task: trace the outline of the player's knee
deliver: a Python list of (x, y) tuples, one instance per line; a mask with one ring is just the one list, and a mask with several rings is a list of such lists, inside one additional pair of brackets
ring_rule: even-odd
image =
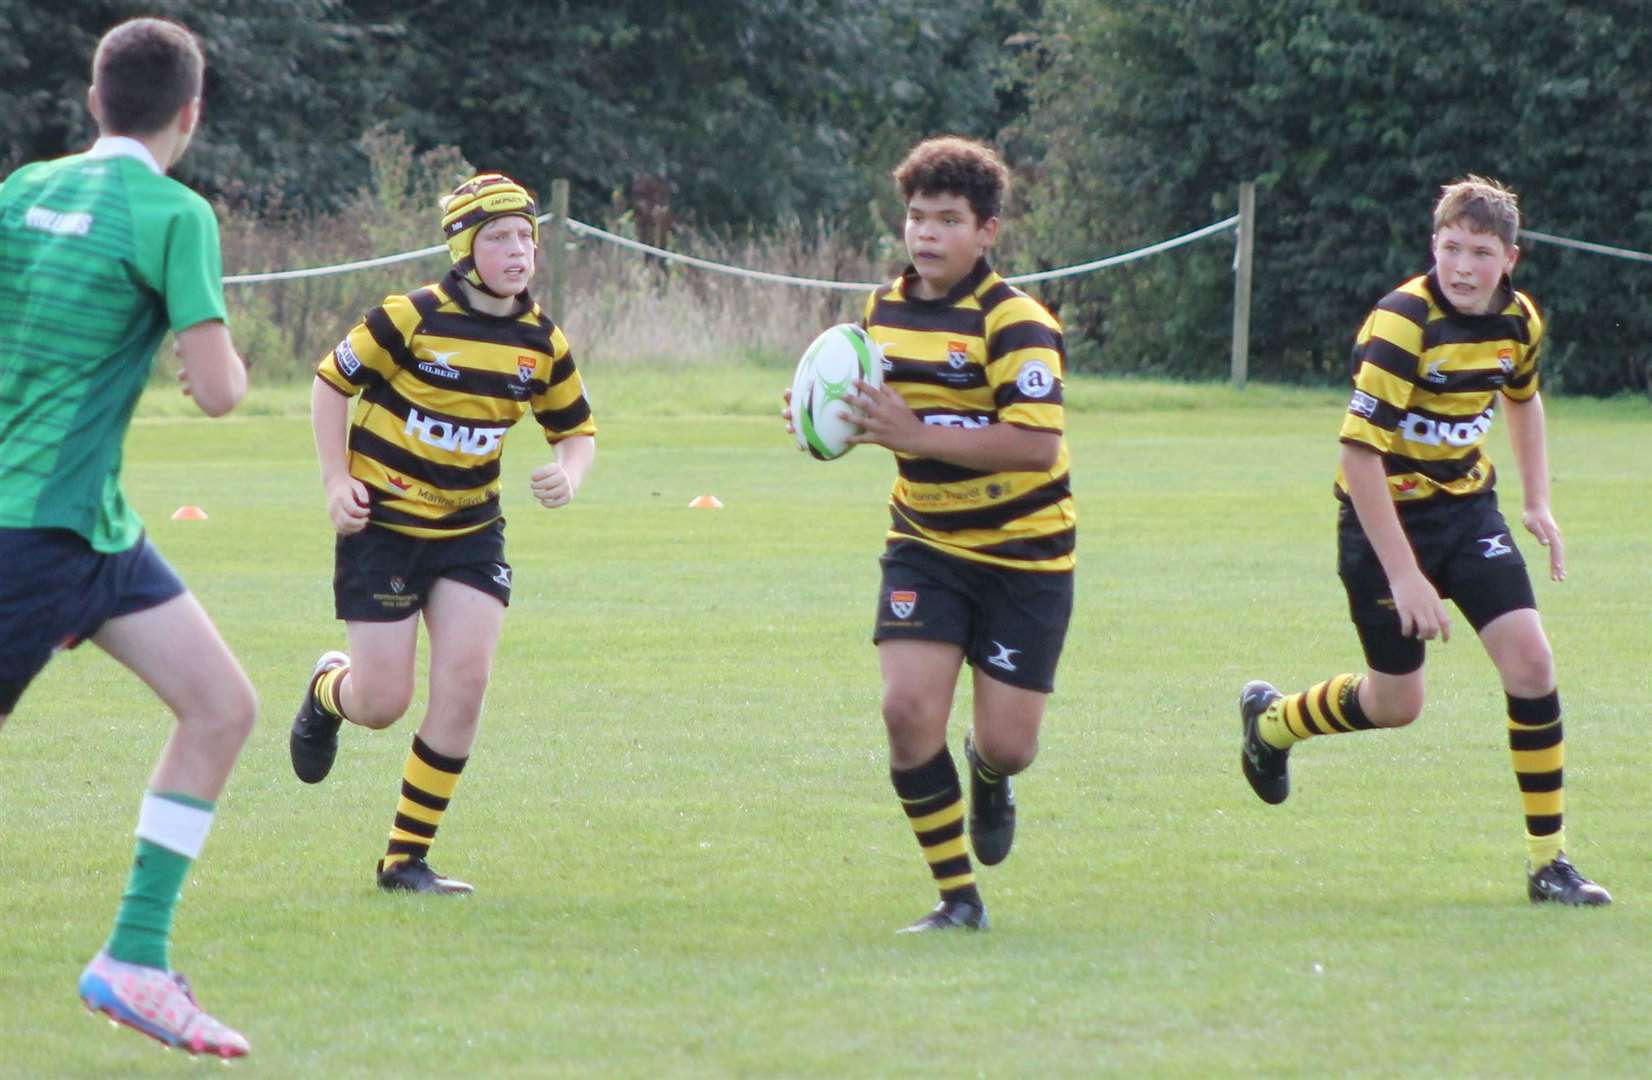
[(352, 723), (372, 729), (381, 729), (389, 727), (406, 714), (411, 704), (412, 696), (412, 687), (362, 685), (358, 683), (348, 710), (348, 718)]
[(1541, 697), (1551, 692), (1555, 687), (1555, 671), (1552, 654), (1546, 645), (1529, 648), (1503, 662), (1501, 674), (1506, 691), (1516, 697)]
[(1000, 735), (986, 735), (977, 730), (974, 741), (976, 751), (987, 765), (995, 771), (1005, 775), (1015, 775), (1030, 767), (1037, 755), (1038, 747), (1036, 735), (1029, 738), (1017, 738)]
[(1368, 717), (1375, 726), (1385, 728), (1397, 728), (1410, 725), (1420, 717), (1424, 706), (1424, 695), (1419, 691), (1396, 691), (1375, 696), (1366, 710)]
[[(887, 690), (883, 698), (882, 711), (887, 734), (891, 745), (898, 751), (908, 748), (917, 743), (926, 742), (931, 731), (937, 726), (932, 703), (924, 701), (922, 697), (894, 690)], [(945, 718), (941, 717), (939, 726), (944, 730)]]

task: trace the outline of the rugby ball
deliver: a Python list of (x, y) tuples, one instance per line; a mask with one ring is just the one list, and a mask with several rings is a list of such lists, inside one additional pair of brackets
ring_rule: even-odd
[(791, 388), (790, 404), (797, 444), (817, 459), (830, 460), (843, 456), (853, 446), (847, 439), (861, 431), (856, 412), (845, 399), (855, 394), (854, 380), (858, 378), (875, 387), (882, 385), (883, 363), (882, 351), (861, 326), (850, 322), (829, 327), (808, 346), (798, 363)]

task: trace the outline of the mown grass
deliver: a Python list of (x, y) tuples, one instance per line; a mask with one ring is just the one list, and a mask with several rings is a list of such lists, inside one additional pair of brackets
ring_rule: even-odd
[[(298, 785), (286, 765), (286, 724), (314, 655), (342, 641), (329, 600), (330, 546), (299, 387), (256, 387), (242, 420), (182, 420), (167, 395), (148, 400), (128, 444), (127, 487), (156, 539), (216, 617), (262, 694), (262, 715), (180, 907), (174, 952), (208, 1006), (249, 1034), (248, 1075), (945, 1075), (1374, 1076), (1639, 1075), (1652, 1048), (1643, 1012), (1652, 915), (1647, 666), (1652, 431), (1645, 402), (1551, 403), (1556, 506), (1568, 539), (1570, 580), (1536, 582), (1567, 705), (1570, 850), (1618, 898), (1609, 911), (1533, 909), (1524, 899), (1519, 815), (1494, 672), (1466, 630), (1431, 652), (1431, 704), (1413, 729), (1310, 743), (1293, 756), (1296, 793), (1278, 809), (1257, 803), (1238, 775), (1235, 694), (1247, 677), (1298, 687), (1358, 663), (1333, 565), (1331, 476), (1340, 393), (1074, 380), (1071, 431), (1081, 518), (1079, 601), (1037, 764), (1019, 784), (1023, 825), (1014, 858), (980, 875), (995, 924), (990, 934), (912, 940), (891, 933), (932, 902), (927, 873), (887, 784), (870, 622), (890, 465), (877, 449), (822, 466), (791, 450), (774, 416), (786, 372), (759, 366), (606, 370), (585, 371), (602, 423), (598, 467), (574, 508), (549, 514), (528, 505), (525, 476), (545, 451), (532, 430), (518, 430), (507, 452), (507, 512), (518, 583), (478, 744), (432, 858), (480, 888), (467, 902), (381, 897), (371, 886), (413, 720), (384, 733), (349, 732), (337, 771), (320, 787)], [(108, 659), (85, 648), (55, 659), (0, 735), (8, 775), (0, 877), (0, 1075), (168, 1075), (182, 1064), (139, 1037), (87, 1020), (72, 996), (75, 975), (105, 934), (127, 867), (137, 797), (168, 725), (154, 699)], [(169, 521), (183, 503), (205, 507), (207, 522)], [(709, 491), (725, 510), (686, 508)]]

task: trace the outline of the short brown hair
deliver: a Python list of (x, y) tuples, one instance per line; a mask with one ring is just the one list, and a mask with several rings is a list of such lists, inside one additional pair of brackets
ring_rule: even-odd
[(1517, 194), (1496, 180), (1471, 174), (1461, 179), (1443, 186), (1434, 211), (1433, 226), (1435, 232), (1449, 226), (1461, 224), (1476, 232), (1494, 234), (1507, 245), (1515, 246), (1520, 226), (1520, 213)]
[(959, 195), (967, 200), (980, 225), (999, 215), (1009, 188), (1009, 173), (1001, 158), (990, 146), (958, 136), (942, 136), (923, 140), (914, 147), (892, 174), (904, 201), (909, 201), (916, 195)]
[(101, 124), (104, 134), (149, 135), (161, 130), (188, 101), (201, 95), (205, 63), (200, 46), (193, 34), (178, 23), (147, 17), (128, 20), (109, 30), (100, 41), (93, 60), (92, 76), (101, 109)]

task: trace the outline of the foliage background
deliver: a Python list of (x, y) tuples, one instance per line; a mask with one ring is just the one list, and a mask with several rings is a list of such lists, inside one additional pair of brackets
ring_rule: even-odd
[[(1536, 0), (1392, 0), (913, 0), (894, 6), (867, 0), (562, 0), (532, 5), (354, 0), (68, 0), (48, 6), (0, 0), (0, 168), (78, 148), (93, 134), (82, 105), (90, 53), (102, 29), (133, 13), (171, 14), (198, 30), (209, 48), (208, 123), (178, 174), (245, 218), (242, 234), (286, 229), (287, 263), (241, 266), (263, 270), (380, 253), (387, 232), (433, 239), (424, 201), (376, 204), (387, 138), (407, 159), (446, 154), (430, 185), (439, 190), (463, 161), (506, 170), (543, 189), (554, 177), (572, 181), (572, 213), (690, 250), (730, 250), (778, 236), (772, 260), (829, 238), (828, 263), (858, 262), (883, 274), (899, 264), (898, 208), (886, 174), (911, 141), (944, 130), (995, 141), (1018, 173), (998, 262), (1011, 271), (1067, 264), (1169, 238), (1234, 212), (1239, 181), (1259, 183), (1251, 371), (1263, 379), (1338, 382), (1354, 326), (1381, 293), (1427, 265), (1428, 212), (1440, 184), (1472, 171), (1498, 176), (1521, 192), (1530, 228), (1641, 251), (1652, 250), (1651, 23), (1640, 0), (1553, 3)], [(1226, 372), (1232, 297), (1231, 245), (1214, 239), (1120, 269), (1050, 283), (1036, 290), (1066, 322), (1074, 368), (1207, 379)], [(1550, 388), (1587, 394), (1652, 388), (1652, 266), (1528, 242), (1517, 278), (1551, 317)], [(327, 338), (287, 300), (265, 299), (287, 319), (270, 331), (306, 358)], [(312, 306), (340, 303), (335, 321), (353, 319), (372, 286), (316, 286)], [(380, 235), (337, 223), (368, 217)], [(814, 302), (791, 293), (806, 318)]]

